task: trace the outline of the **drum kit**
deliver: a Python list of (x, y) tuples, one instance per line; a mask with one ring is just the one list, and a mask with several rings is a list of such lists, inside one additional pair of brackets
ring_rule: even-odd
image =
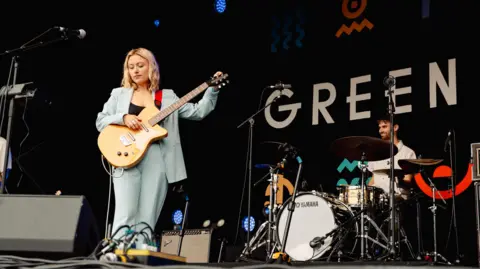
[[(347, 185), (337, 186), (338, 194), (319, 191), (297, 191), (301, 167), (301, 162), (298, 172), (293, 193), (284, 203), (276, 200), (278, 188), (278, 175), (283, 164), (271, 166), (269, 172), (270, 202), (268, 206), (268, 219), (258, 229), (248, 242), (240, 257), (247, 259), (255, 252), (265, 249), (266, 261), (278, 260), (278, 256), (285, 255), (289, 261), (330, 261), (334, 257), (339, 261), (354, 260), (401, 260), (400, 253), (401, 244), (405, 244), (412, 260), (420, 260), (427, 256), (431, 257), (435, 263), (440, 259), (446, 264), (451, 264), (437, 251), (436, 232), (436, 193), (440, 194), (431, 179), (424, 172), (424, 167), (437, 165), (444, 160), (430, 159), (398, 159), (398, 165), (403, 169), (393, 168), (374, 171), (399, 178), (407, 174), (421, 173), (431, 186), (433, 194), (431, 210), (433, 219), (433, 252), (422, 252), (419, 222), (420, 212), (417, 197), (417, 223), (418, 255), (414, 254), (412, 247), (400, 222), (401, 217), (400, 204), (414, 200), (415, 194), (404, 200), (402, 195), (393, 192), (387, 193), (381, 188), (367, 185), (368, 162), (385, 160), (391, 156), (390, 142), (376, 138), (364, 136), (353, 136), (336, 139), (330, 149), (339, 157), (351, 160), (359, 160), (358, 165), (362, 174), (359, 185)], [(401, 180), (395, 180), (397, 186), (401, 187)], [(393, 154), (398, 153), (395, 146)], [(392, 196), (395, 201), (391, 201)]]

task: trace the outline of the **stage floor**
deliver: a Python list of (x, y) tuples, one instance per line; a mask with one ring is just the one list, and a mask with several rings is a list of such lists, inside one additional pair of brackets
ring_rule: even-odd
[(81, 268), (139, 268), (168, 267), (174, 269), (192, 269), (197, 268), (201, 269), (226, 268), (251, 269), (272, 268), (306, 268), (311, 269), (316, 267), (321, 268), (351, 269), (358, 268), (386, 268), (390, 269), (397, 268), (430, 268), (433, 266), (437, 268), (455, 267), (468, 268), (479, 268), (474, 267), (434, 264), (423, 261), (412, 261), (408, 262), (394, 261), (356, 261), (334, 262), (293, 262), (290, 264), (268, 264), (264, 262), (254, 260), (234, 262), (210, 263), (168, 263), (152, 264), (143, 259), (143, 262), (130, 262), (120, 261), (112, 262), (89, 259), (83, 259), (43, 260), (40, 258), (25, 258), (17, 256), (0, 256), (0, 267), (25, 268)]
[[(233, 268), (263, 268), (262, 265), (266, 268), (279, 266), (281, 267), (285, 266), (294, 267), (307, 267), (311, 269), (313, 267), (320, 267), (324, 268), (327, 266), (338, 268), (356, 268), (360, 267), (393, 268), (400, 267), (404, 268), (409, 267), (418, 267), (425, 266), (432, 267), (430, 266), (441, 267), (452, 267), (454, 265), (449, 265), (435, 264), (423, 261), (411, 261), (407, 262), (401, 261), (355, 261), (333, 262), (323, 262), (319, 261), (309, 262), (293, 262), (289, 264), (269, 264), (257, 261), (251, 261), (245, 262), (244, 261), (240, 262), (212, 263), (207, 264), (203, 264), (203, 266), (207, 265), (212, 267)], [(454, 266), (454, 267), (471, 268), (476, 268), (474, 267), (458, 266)], [(189, 264), (196, 266), (202, 266), (202, 264)]]

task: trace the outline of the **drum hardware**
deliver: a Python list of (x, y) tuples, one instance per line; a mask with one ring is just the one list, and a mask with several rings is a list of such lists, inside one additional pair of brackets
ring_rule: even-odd
[(412, 171), (417, 170), (423, 177), (427, 179), (429, 183), (432, 190), (432, 204), (429, 208), (432, 213), (433, 225), (433, 243), (434, 251), (425, 253), (428, 256), (433, 256), (433, 262), (438, 264), (438, 257), (446, 264), (451, 265), (451, 263), (442, 255), (437, 251), (437, 239), (436, 210), (437, 208), (436, 199), (437, 192), (444, 204), (447, 204), (433, 182), (428, 175), (424, 172), (424, 166), (430, 166), (438, 164), (444, 160), (424, 159), (405, 159), (403, 160), (399, 160), (399, 164), (404, 170), (408, 171)]
[[(357, 212), (347, 220), (339, 225), (328, 233), (321, 237), (315, 237), (310, 243), (310, 247), (317, 249), (324, 244), (325, 244), (325, 240), (329, 237), (334, 234), (340, 238), (332, 249), (326, 261), (329, 262), (334, 253), (337, 253), (339, 261), (340, 262), (341, 257), (343, 253), (340, 248), (347, 237), (349, 232), (351, 228), (345, 228), (345, 226), (353, 221), (358, 219), (361, 215), (363, 210), (363, 214), (368, 208), (365, 208), (358, 212)], [(334, 237), (331, 241), (336, 241)], [(356, 245), (356, 243), (353, 247), (352, 252)]]
[[(275, 215), (278, 207), (277, 203), (278, 177), (278, 170), (284, 166), (285, 159), (276, 165), (267, 165), (269, 168), (269, 173), (256, 182), (254, 185), (256, 185), (265, 179), (269, 175), (271, 176), (267, 181), (269, 182), (270, 190), (270, 198), (268, 208), (268, 220), (261, 224), (257, 231), (248, 244), (252, 248), (245, 248), (242, 253), (242, 256), (249, 255), (256, 249), (264, 245), (266, 245), (267, 260), (273, 252), (275, 245), (274, 239), (275, 221)], [(265, 235), (267, 238), (265, 241)]]
[(284, 167), (286, 160), (285, 157), (281, 162), (276, 165), (278, 166), (270, 166), (270, 177), (269, 182), (270, 190), (268, 219), (267, 226), (267, 240), (266, 244), (267, 260), (273, 252), (275, 245), (275, 239), (274, 235), (275, 225), (275, 217), (278, 205), (277, 201), (278, 181), (278, 170)]
[(338, 233), (339, 238), (341, 234), (342, 237), (337, 241), (337, 242), (333, 248), (326, 261), (326, 262), (330, 262), (331, 258), (332, 258), (334, 253), (337, 253), (338, 260), (336, 261), (341, 262), (342, 257), (343, 255), (343, 251), (340, 249), (343, 245), (345, 239), (347, 238), (348, 234), (348, 230), (344, 229), (341, 230), (343, 231), (342, 233)]
[[(285, 160), (287, 157), (291, 157), (295, 159), (298, 163), (297, 174), (294, 187), (293, 193), (291, 197), (291, 202), (288, 207), (288, 213), (286, 227), (284, 231), (281, 249), (276, 259), (276, 263), (283, 263), (287, 260), (290, 260), (286, 252), (285, 253), (286, 246), (291, 224), (292, 216), (296, 206), (295, 201), (297, 194), (298, 185), (303, 167), (303, 162), (301, 158), (298, 154), (297, 149), (290, 145), (286, 143), (279, 148), (282, 148), (286, 154)], [(272, 259), (270, 260), (275, 260), (275, 258), (272, 254)]]
[[(391, 239), (389, 244), (385, 245), (371, 237), (368, 234), (365, 230), (365, 220), (367, 221), (377, 230), (378, 234), (388, 242), (388, 239), (375, 222), (366, 214), (364, 214), (365, 181), (367, 168), (366, 162), (368, 155), (368, 160), (375, 161), (386, 159), (389, 157), (393, 157), (398, 151), (395, 145), (377, 138), (362, 136), (352, 136), (338, 139), (334, 141), (331, 147), (333, 152), (334, 152), (339, 156), (353, 160), (360, 160), (359, 165), (361, 172), (360, 212), (361, 212), (360, 221), (361, 226), (360, 231), (361, 244), (360, 259), (365, 259), (367, 245), (365, 241), (369, 240), (386, 249), (390, 249), (390, 253), (395, 253), (393, 240)], [(392, 185), (390, 197), (393, 197), (393, 187)], [(392, 237), (394, 232), (394, 223), (393, 222)], [(390, 202), (391, 208), (394, 208), (391, 200)], [(393, 175), (393, 169), (391, 169), (391, 175)], [(390, 149), (390, 154), (388, 154), (388, 149)], [(394, 168), (392, 164), (390, 168)]]
[[(336, 234), (340, 231), (344, 230), (344, 226), (360, 216), (362, 212), (357, 212), (357, 213), (344, 222), (339, 225), (323, 236), (319, 237), (315, 237), (315, 238), (311, 240), (309, 244), (311, 248), (317, 248), (325, 244), (325, 240), (329, 237), (334, 234)], [(367, 211), (367, 208), (364, 208), (363, 211)]]
[[(417, 254), (415, 255), (412, 254), (412, 258), (413, 258), (419, 261), (423, 260), (426, 254), (426, 253), (423, 246), (423, 242), (421, 228), (421, 209), (420, 205), (419, 198), (425, 196), (421, 193), (415, 193), (412, 188), (411, 190), (410, 188), (410, 200), (415, 202), (416, 210), (416, 224), (417, 246)], [(403, 203), (409, 203), (409, 201), (404, 201), (399, 203), (399, 205)], [(383, 214), (390, 210), (390, 209), (387, 210), (380, 213), (381, 214)], [(410, 251), (411, 247), (407, 245)], [(401, 232), (405, 233), (406, 238), (406, 234), (404, 230)], [(409, 239), (404, 239), (407, 240)]]
[(421, 211), (419, 199), (420, 195), (415, 195), (415, 194), (411, 196), (415, 198), (416, 209), (417, 235), (417, 245), (418, 253), (417, 251), (416, 259), (420, 261), (424, 257), (426, 252), (424, 251), (423, 244), (421, 229)]
[[(428, 256), (433, 256), (433, 259), (436, 264), (438, 262), (438, 258), (440, 258), (445, 262), (450, 265), (451, 263), (446, 260), (442, 255), (437, 252), (437, 240), (436, 219), (436, 208), (437, 210), (436, 201), (436, 193), (438, 192), (439, 195), (442, 201), (446, 204), (446, 202), (438, 191), (435, 185), (428, 176), (425, 176), (428, 180), (432, 189), (432, 206), (429, 207), (432, 213), (433, 223), (433, 232), (434, 240), (433, 245), (434, 243), (434, 250), (433, 254), (432, 252), (427, 253)], [(424, 174), (423, 171), (420, 173)]]
[(398, 223), (399, 227), (400, 227), (399, 231), (400, 233), (399, 238), (399, 242), (398, 247), (400, 250), (400, 243), (402, 243), (403, 242), (407, 247), (409, 251), (409, 253), (412, 259), (415, 259), (415, 254), (414, 256), (413, 248), (410, 241), (409, 241), (406, 233), (403, 227), (400, 226), (400, 223)]
[[(285, 246), (285, 251), (292, 260), (299, 261), (308, 261), (317, 260), (330, 250), (332, 246), (338, 238), (342, 236), (342, 233), (337, 233), (334, 237), (324, 236), (336, 228), (343, 223), (344, 231), (343, 236), (347, 236), (351, 235), (352, 240), (345, 240), (343, 247), (337, 246), (336, 250), (346, 254), (353, 253), (358, 240), (357, 235), (359, 231), (359, 225), (357, 221), (354, 222), (346, 220), (355, 220), (355, 212), (347, 205), (333, 196), (326, 193), (322, 193), (313, 190), (308, 192), (299, 192), (296, 196), (295, 202), (296, 206), (295, 213), (292, 218), (288, 243), (283, 245), (282, 236), (285, 231), (287, 221), (288, 210), (292, 202), (292, 197), (286, 200), (284, 204), (278, 210), (276, 226), (279, 247)], [(312, 238), (324, 237), (323, 244), (315, 249), (310, 246)]]
[[(460, 253), (458, 237), (457, 220), (456, 209), (456, 162), (456, 150), (456, 136), (455, 131), (456, 130), (452, 129), (448, 132), (448, 136), (445, 142), (444, 152), (448, 151), (447, 150), (447, 145), (448, 143), (449, 159), (451, 170), (451, 178), (450, 176), (451, 184), (451, 189), (453, 194), (452, 199), (452, 213), (451, 217), (453, 220), (449, 229), (453, 228), (455, 235), (456, 256), (455, 263), (460, 265), (461, 260), (464, 256)], [(452, 139), (454, 145), (452, 149)], [(453, 139), (452, 135), (453, 133)]]
[[(413, 251), (413, 248), (410, 242), (404, 229), (401, 225), (400, 220), (400, 205), (404, 203), (408, 203), (408, 201), (404, 200), (405, 201), (397, 202), (396, 205), (396, 211), (397, 211), (395, 215), (397, 216), (395, 220), (396, 227), (398, 227), (398, 229), (396, 229), (398, 233), (398, 242), (397, 240), (395, 247), (399, 250), (395, 253), (398, 255), (401, 255), (401, 243), (404, 243), (406, 246), (412, 259), (415, 259), (415, 255)], [(388, 224), (392, 222), (390, 220), (390, 216), (384, 220), (384, 224)], [(381, 213), (383, 214), (388, 212), (392, 209), (389, 209), (383, 212)], [(384, 257), (379, 258), (379, 260), (389, 256), (391, 254), (388, 254)]]
[(362, 171), (361, 182), (361, 189), (362, 187), (361, 196), (361, 234), (360, 233), (361, 239), (361, 248), (360, 259), (365, 259), (366, 253), (368, 251), (367, 246), (365, 240), (369, 240), (386, 249), (388, 249), (388, 243), (387, 246), (382, 244), (378, 241), (368, 235), (368, 231), (365, 230), (365, 219), (377, 230), (377, 233), (387, 241), (388, 241), (387, 237), (386, 237), (378, 226), (368, 215), (364, 214), (364, 203), (365, 181), (365, 176), (367, 168), (365, 164), (367, 158), (363, 155), (361, 159), (361, 163), (359, 165)]
[(390, 126), (390, 137), (389, 142), (390, 156), (390, 172), (389, 176), (390, 180), (389, 185), (390, 208), (392, 209), (390, 212), (390, 239), (389, 243), (390, 249), (390, 255), (392, 259), (396, 259), (395, 246), (395, 210), (393, 210), (395, 207), (395, 192), (394, 187), (395, 177), (394, 173), (395, 161), (394, 157), (396, 154), (396, 147), (394, 141), (394, 121), (395, 107), (393, 94), (396, 81), (395, 77), (390, 75), (385, 77), (383, 83), (388, 89), (387, 93), (389, 98), (388, 105), (388, 110)]
[(259, 227), (256, 233), (252, 236), (250, 241), (248, 242), (248, 246), (250, 246), (250, 248), (245, 247), (240, 256), (237, 260), (241, 260), (245, 258), (258, 248), (266, 244), (266, 241), (261, 242), (260, 240), (265, 237), (265, 235), (267, 231), (265, 231), (267, 224), (268, 226), (268, 221), (264, 221)]

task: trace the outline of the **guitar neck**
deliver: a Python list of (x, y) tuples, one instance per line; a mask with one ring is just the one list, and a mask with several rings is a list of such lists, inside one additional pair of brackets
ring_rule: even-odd
[(197, 87), (168, 107), (166, 109), (162, 110), (154, 116), (149, 120), (149, 124), (152, 126), (158, 123), (164, 119), (172, 113), (181, 107), (199, 94), (204, 91), (208, 88), (208, 85), (205, 81), (204, 83)]

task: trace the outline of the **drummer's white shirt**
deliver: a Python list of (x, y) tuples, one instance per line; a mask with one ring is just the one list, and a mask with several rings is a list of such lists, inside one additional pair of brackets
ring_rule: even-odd
[[(374, 182), (370, 185), (383, 189), (388, 195), (390, 187), (389, 175), (382, 173), (375, 173), (375, 170), (384, 169), (390, 169), (390, 159), (386, 159), (379, 161), (368, 162), (368, 170), (371, 171), (374, 177)], [(394, 158), (395, 165), (394, 168), (397, 169), (401, 169), (398, 163), (398, 159), (416, 159), (416, 155), (414, 151), (410, 148), (403, 144), (403, 143), (400, 139), (397, 145), (398, 151)], [(407, 195), (408, 191), (398, 188), (396, 183), (394, 187), (396, 193), (399, 194), (403, 193)], [(398, 182), (398, 178), (396, 178), (396, 182)]]

